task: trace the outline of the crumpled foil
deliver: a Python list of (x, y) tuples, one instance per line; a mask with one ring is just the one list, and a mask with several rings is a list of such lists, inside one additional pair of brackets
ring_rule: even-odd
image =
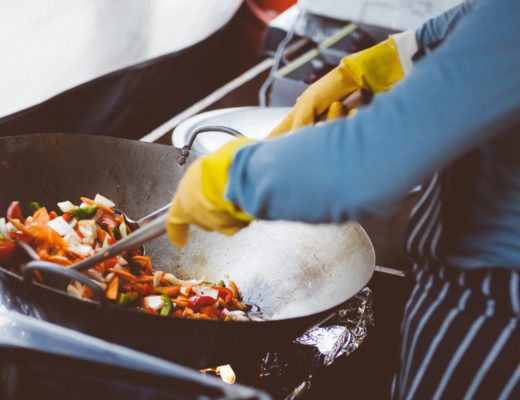
[(372, 307), (372, 294), (370, 289), (367, 287), (361, 291), (341, 309), (337, 313), (335, 317), (324, 325), (313, 328), (300, 337), (296, 339), (296, 343), (316, 348), (321, 358), (321, 363), (326, 366), (330, 365), (334, 360), (343, 355), (349, 355), (362, 344), (367, 335), (367, 328), (374, 325), (374, 315)]
[(304, 395), (311, 386), (312, 375), (315, 370), (330, 365), (340, 357), (349, 355), (362, 345), (367, 335), (369, 327), (374, 326), (374, 314), (372, 306), (372, 291), (366, 286), (324, 323), (308, 331), (294, 341), (292, 348), (266, 354), (260, 363), (259, 368), (260, 387), (272, 394), (277, 398), (289, 399), (296, 399)]

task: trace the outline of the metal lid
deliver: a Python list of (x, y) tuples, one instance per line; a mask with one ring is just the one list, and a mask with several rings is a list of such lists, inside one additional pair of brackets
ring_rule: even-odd
[[(259, 107), (238, 107), (236, 108), (219, 109), (200, 114), (188, 119), (177, 126), (173, 132), (172, 137), (172, 144), (178, 148), (182, 148), (187, 142), (189, 134), (193, 129), (204, 126), (213, 126), (218, 125), (232, 128), (253, 139), (264, 139), (291, 109), (287, 107), (272, 107), (267, 108)], [(214, 151), (229, 141), (233, 139), (233, 137), (224, 133), (218, 132), (206, 132), (199, 134), (192, 149), (202, 153), (208, 153)]]

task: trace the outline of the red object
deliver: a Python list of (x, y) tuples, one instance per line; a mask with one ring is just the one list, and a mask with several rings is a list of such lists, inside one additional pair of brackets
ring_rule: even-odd
[(247, 50), (252, 53), (251, 56), (258, 57), (262, 47), (264, 31), (270, 22), (279, 14), (297, 2), (294, 0), (246, 0), (239, 13), (238, 17), (240, 34), (244, 42)]
[(117, 226), (116, 222), (111, 218), (107, 216), (102, 216), (96, 221), (103, 229), (108, 230), (113, 228)]
[(142, 285), (144, 286), (143, 287), (141, 291), (141, 296), (144, 297), (145, 297), (151, 294), (152, 292), (152, 286), (150, 284), (146, 283)]
[(155, 310), (152, 308), (148, 307), (147, 306), (146, 311), (149, 313), (153, 315), (159, 315), (159, 313)]
[(51, 211), (49, 214), (49, 219), (52, 220), (56, 218), (58, 216), (56, 212), (55, 211)]
[(62, 216), (65, 221), (70, 222), (72, 218), (72, 215), (69, 213), (67, 212), (62, 215)]
[(206, 306), (210, 306), (214, 304), (217, 300), (210, 296), (193, 296), (189, 298), (188, 304), (188, 308), (192, 309), (194, 311), (198, 311), (201, 307)]
[(219, 297), (225, 300), (227, 296), (231, 296), (232, 298), (232, 293), (230, 289), (224, 287), (216, 286), (211, 286), (212, 289), (214, 289), (218, 290), (219, 293), (218, 296)]
[(216, 319), (223, 319), (226, 317), (223, 317), (222, 313), (218, 308), (211, 306), (203, 306), (205, 307), (201, 307), (200, 312), (211, 318)]
[(20, 220), (22, 223), (26, 220), (25, 219), (23, 215), (19, 201), (13, 201), (8, 208), (7, 213), (7, 217)]
[(0, 240), (0, 262), (3, 263), (9, 263), (12, 259), (15, 253), (16, 249), (16, 245), (14, 241), (10, 240)]
[(118, 264), (118, 258), (116, 257), (114, 257), (104, 261), (105, 267), (106, 269), (113, 268)]

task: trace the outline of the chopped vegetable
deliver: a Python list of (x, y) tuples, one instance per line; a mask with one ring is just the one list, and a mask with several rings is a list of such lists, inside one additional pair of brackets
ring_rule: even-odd
[(118, 301), (118, 305), (125, 306), (132, 304), (136, 299), (136, 296), (130, 295), (123, 293), (121, 293)]
[(165, 295), (160, 296), (163, 300), (165, 304), (164, 305), (161, 309), (160, 314), (162, 316), (167, 316), (174, 310), (175, 306), (175, 304), (173, 304), (169, 296)]
[(93, 217), (96, 213), (98, 209), (99, 208), (95, 205), (91, 206), (86, 206), (77, 208), (70, 211), (71, 214), (79, 220), (86, 219)]
[(119, 286), (119, 280), (118, 276), (116, 276), (109, 282), (106, 293), (106, 297), (110, 300), (115, 300), (118, 298)]
[(34, 213), (41, 208), (41, 206), (38, 202), (34, 201), (29, 204), (29, 207), (32, 213)]
[(203, 306), (212, 305), (216, 303), (216, 299), (212, 297), (208, 296), (199, 296), (195, 295), (195, 296), (190, 297), (188, 303), (188, 307), (195, 311), (197, 311)]
[(23, 223), (25, 219), (22, 212), (20, 204), (18, 201), (13, 201), (10, 205), (7, 211), (7, 217), (11, 219), (17, 219)]
[[(151, 314), (165, 317), (184, 318), (207, 320), (250, 320), (246, 313), (248, 306), (239, 300), (238, 286), (231, 280), (227, 286), (222, 279), (215, 284), (205, 281), (204, 278), (184, 280), (171, 273), (155, 269), (149, 256), (139, 255), (137, 250), (130, 250), (100, 263), (84, 273), (90, 280), (103, 289), (108, 300), (119, 306), (143, 310)], [(42, 207), (37, 201), (30, 204), (32, 214), (24, 218), (19, 201), (12, 202), (7, 213), (7, 223), (5, 218), (0, 218), (0, 265), (7, 265), (17, 272), (21, 272), (21, 267), (17, 266), (19, 249), (14, 239), (22, 240), (31, 246), (41, 259), (64, 266), (69, 266), (93, 254), (101, 252), (131, 232), (122, 214), (112, 211), (115, 203), (98, 193), (93, 200), (82, 196), (79, 207), (69, 201), (58, 202), (58, 212)], [(73, 297), (93, 299), (95, 294), (88, 286), (73, 280), (67, 285), (67, 292)], [(43, 283), (41, 276), (36, 270), (35, 279)]]

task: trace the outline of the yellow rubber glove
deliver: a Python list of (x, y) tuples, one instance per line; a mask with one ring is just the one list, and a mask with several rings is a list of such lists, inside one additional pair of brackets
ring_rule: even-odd
[(246, 226), (252, 221), (253, 217), (244, 212), (224, 197), (228, 179), (228, 171), (233, 160), (235, 153), (244, 146), (255, 141), (248, 139), (237, 139), (225, 145), (216, 151), (195, 161), (187, 170), (180, 182), (168, 213), (167, 224), (167, 233), (172, 243), (178, 247), (182, 247), (187, 243), (189, 236), (189, 225), (194, 224), (208, 231), (217, 231), (227, 234), (232, 234)]
[(390, 36), (388, 39), (370, 48), (343, 58), (338, 66), (306, 89), (297, 100), (295, 105), (278, 126), (269, 134), (267, 138), (275, 137), (287, 132), (315, 122), (316, 117), (326, 111), (333, 102), (340, 100), (351, 93), (362, 88), (377, 93), (389, 90), (395, 83), (401, 80), (411, 67), (411, 58), (417, 49), (414, 31), (408, 31), (400, 34)]

